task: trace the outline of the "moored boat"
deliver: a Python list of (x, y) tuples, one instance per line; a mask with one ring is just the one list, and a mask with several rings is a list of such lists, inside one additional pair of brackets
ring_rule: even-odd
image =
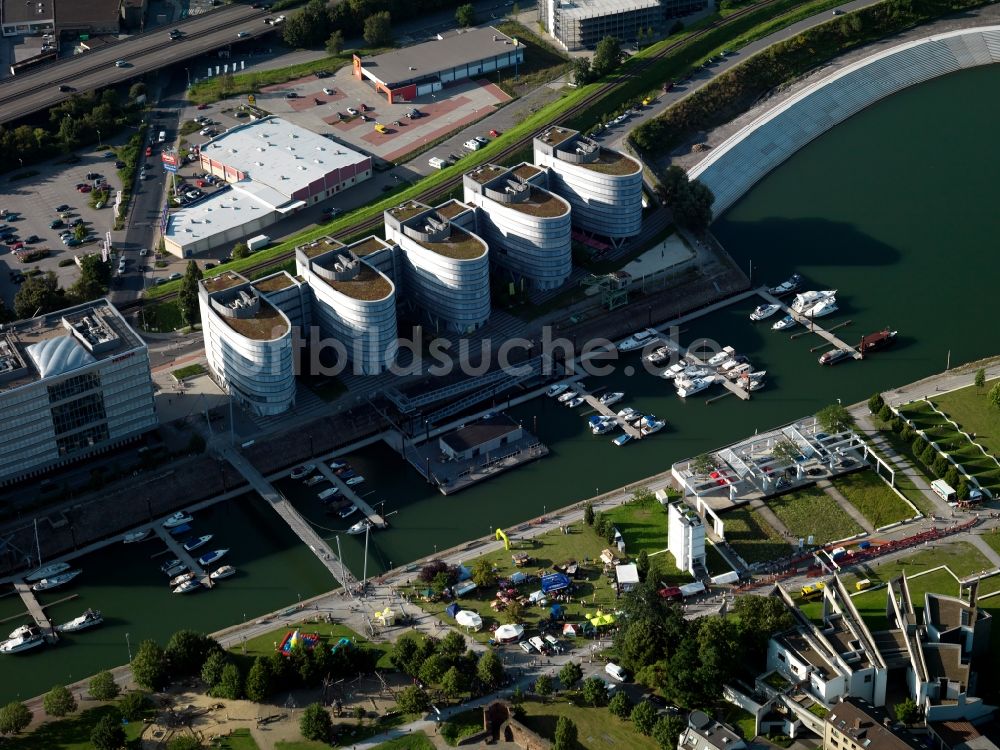
[(546, 392), (546, 395), (551, 398), (557, 397), (567, 390), (570, 386), (566, 383), (558, 383), (560, 384), (555, 384), (549, 387)]
[(57, 575), (70, 569), (71, 565), (65, 562), (57, 562), (39, 568), (31, 572), (24, 576), (25, 582), (34, 582), (39, 580)]
[(172, 578), (169, 582), (169, 587), (174, 588), (186, 582), (196, 578), (195, 574), (191, 572), (186, 572)]
[(347, 486), (355, 486), (365, 482), (365, 477), (361, 475), (356, 475), (347, 479), (346, 482)]
[(334, 460), (329, 463), (329, 468), (335, 471), (346, 467), (347, 465), (346, 463), (338, 460)]
[(578, 396), (575, 391), (570, 390), (558, 396), (557, 401), (561, 403), (565, 403)]
[(618, 436), (612, 440), (612, 443), (617, 446), (620, 447), (624, 445), (632, 440), (632, 435), (628, 433), (623, 433), (622, 435)]
[(87, 609), (84, 613), (70, 621), (56, 627), (57, 632), (77, 632), (94, 627), (103, 623), (103, 615), (99, 610)]
[(44, 578), (40, 581), (32, 585), (32, 590), (37, 592), (49, 590), (65, 585), (73, 580), (82, 573), (82, 569), (74, 569), (48, 578)]
[(662, 377), (666, 379), (674, 379), (683, 373), (686, 368), (690, 366), (688, 362), (684, 359), (680, 359), (677, 363), (669, 367), (662, 373)]
[(677, 395), (682, 398), (686, 398), (702, 391), (712, 385), (714, 381), (714, 377), (701, 377), (696, 379), (682, 381), (678, 386), (677, 391)]
[(125, 534), (122, 541), (127, 544), (140, 542), (145, 540), (152, 535), (152, 529), (146, 529), (135, 531)]
[(850, 349), (833, 349), (822, 354), (818, 359), (819, 364), (824, 365), (833, 365), (850, 358), (853, 358), (854, 352)]
[(617, 428), (618, 424), (615, 420), (609, 420), (607, 421), (603, 421), (592, 425), (591, 430), (594, 435), (598, 435), (605, 434), (612, 431)]
[(610, 406), (617, 403), (626, 397), (623, 392), (612, 392), (602, 395), (599, 399), (600, 403), (606, 406)]
[(192, 579), (181, 584), (174, 588), (172, 592), (175, 594), (184, 594), (192, 592), (201, 588), (202, 584), (196, 579)]
[(666, 346), (660, 346), (652, 352), (644, 356), (644, 358), (648, 363), (655, 366), (659, 366), (668, 361), (672, 353), (671, 347)]
[(863, 336), (857, 350), (863, 354), (867, 354), (889, 346), (895, 341), (897, 335), (897, 331), (891, 331), (888, 327), (880, 331)]
[(190, 522), (193, 520), (193, 516), (180, 510), (170, 516), (162, 522), (162, 526), (169, 529), (177, 527)]
[(616, 345), (619, 352), (627, 352), (642, 348), (648, 344), (653, 342), (659, 335), (657, 332), (649, 330), (642, 330), (625, 339)]
[(777, 313), (781, 308), (781, 306), (777, 304), (772, 303), (768, 304), (763, 304), (756, 307), (749, 316), (751, 321), (758, 322), (763, 320)]
[(627, 407), (617, 412), (617, 416), (627, 420), (638, 414), (636, 410), (632, 407)]
[(214, 581), (231, 577), (235, 575), (237, 571), (233, 566), (225, 565), (217, 569), (210, 574), (210, 579)]
[(348, 529), (346, 533), (350, 535), (356, 535), (364, 533), (372, 526), (371, 522), (366, 519), (357, 522)]
[(351, 503), (350, 507), (346, 508), (339, 512), (339, 517), (343, 519), (348, 517), (354, 513), (358, 510), (357, 506)]
[(564, 403), (568, 408), (576, 408), (585, 403), (585, 399), (581, 396), (577, 396)]
[(12, 639), (19, 638), (26, 635), (30, 633), (37, 627), (33, 625), (29, 625), (25, 624), (18, 627), (9, 634), (8, 639)]
[(837, 290), (810, 290), (796, 295), (790, 307), (795, 312), (804, 313), (819, 302), (830, 297), (835, 297)]
[(732, 346), (727, 346), (707, 360), (707, 364), (711, 367), (716, 367), (720, 366), (735, 355), (735, 350)]
[(798, 289), (802, 282), (802, 276), (796, 273), (792, 275), (789, 279), (776, 286), (769, 289), (770, 293), (777, 297), (785, 296), (794, 292)]
[(227, 554), (229, 550), (227, 549), (216, 549), (198, 558), (197, 563), (203, 567), (205, 567), (215, 562), (216, 562)]
[(834, 313), (839, 309), (835, 297), (828, 297), (819, 301), (802, 314), (811, 319), (822, 317)]
[(792, 315), (786, 315), (772, 325), (772, 330), (785, 330), (794, 326), (798, 323)]
[(44, 638), (41, 633), (37, 628), (33, 628), (29, 632), (24, 634), (17, 638), (10, 639), (0, 644), (0, 653), (13, 654), (29, 650), (40, 646), (44, 644)]
[(201, 547), (209, 542), (213, 538), (213, 534), (207, 534), (196, 538), (188, 540), (183, 544), (183, 547), (186, 551), (191, 552)]
[(165, 573), (170, 570), (182, 564), (182, 563), (178, 558), (173, 558), (161, 564), (160, 568), (161, 572)]
[(666, 423), (664, 420), (655, 420), (654, 420), (645, 424), (640, 428), (640, 432), (644, 437), (656, 433), (665, 427)]

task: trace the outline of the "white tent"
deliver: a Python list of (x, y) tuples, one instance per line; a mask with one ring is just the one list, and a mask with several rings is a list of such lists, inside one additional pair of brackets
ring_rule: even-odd
[(476, 612), (468, 610), (462, 610), (457, 613), (455, 617), (457, 623), (462, 626), (473, 630), (478, 631), (482, 628), (483, 624), (482, 617)]
[(523, 637), (524, 631), (523, 625), (515, 624), (506, 624), (499, 627), (495, 632), (496, 639), (501, 642), (514, 642), (518, 641)]

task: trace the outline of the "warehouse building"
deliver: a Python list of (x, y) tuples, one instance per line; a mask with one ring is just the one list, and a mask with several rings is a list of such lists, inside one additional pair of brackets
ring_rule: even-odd
[(668, 19), (678, 18), (703, 9), (706, 5), (706, 0), (538, 0), (539, 18), (546, 30), (567, 50), (594, 49), (603, 38), (611, 35), (624, 43), (632, 43), (643, 39), (650, 40), (665, 36), (668, 28)]
[(551, 290), (559, 287), (568, 279), (572, 269), (571, 209), (568, 202), (545, 189), (548, 178), (547, 171), (526, 162), (511, 168), (492, 165), (481, 166), (463, 176), (465, 203), (477, 207), (477, 230), (489, 243), (491, 260), (495, 266), (507, 272), (515, 283), (527, 285), (536, 290)]
[(117, 34), (120, 30), (123, 0), (47, 0), (0, 0), (0, 25), (3, 37), (52, 33), (56, 36), (86, 34)]
[(214, 247), (246, 240), (281, 218), (332, 197), (372, 176), (372, 159), (315, 133), (277, 117), (267, 117), (229, 130), (200, 147), (200, 161), (204, 171), (226, 181), (231, 189), (217, 192), (198, 202), (170, 214), (164, 236), (167, 251), (179, 257), (192, 257)]
[(390, 103), (406, 102), (439, 91), (447, 84), (492, 73), (503, 68), (514, 67), (524, 61), (524, 44), (491, 27), (455, 31), (438, 37), (434, 40), (367, 58), (353, 56), (353, 76), (359, 80), (366, 80)]
[(0, 485), (40, 474), (67, 463), (117, 447), (157, 426), (147, 346), (109, 301), (103, 299), (4, 326), (0, 335), (0, 410), (5, 422), (0, 434)]

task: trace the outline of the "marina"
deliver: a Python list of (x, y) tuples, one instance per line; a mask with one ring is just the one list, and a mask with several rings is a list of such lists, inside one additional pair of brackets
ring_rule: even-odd
[(634, 426), (624, 419), (618, 416), (616, 411), (612, 409), (609, 405), (603, 402), (596, 396), (586, 390), (581, 383), (577, 383), (574, 388), (584, 399), (586, 403), (594, 409), (598, 414), (616, 422), (621, 429), (633, 439), (637, 440), (641, 440), (643, 436), (639, 428)]
[(853, 358), (858, 360), (862, 359), (861, 353), (838, 337), (831, 331), (816, 324), (815, 319), (793, 309), (782, 302), (765, 287), (758, 290), (758, 294), (769, 304), (779, 306), (781, 313), (791, 317), (806, 328), (808, 332), (817, 334), (838, 350), (849, 350)]
[(379, 514), (356, 492), (344, 481), (326, 464), (319, 462), (316, 468), (333, 486), (339, 489), (339, 496), (345, 498), (354, 504), (371, 524), (374, 528), (381, 529), (385, 528), (387, 524), (383, 517)]
[(46, 642), (53, 643), (58, 642), (58, 635), (31, 588), (24, 580), (14, 581), (14, 586), (34, 624), (40, 631)]
[(161, 552), (160, 555), (167, 554), (173, 555), (185, 567), (199, 578), (207, 578), (206, 572), (197, 562), (194, 558), (175, 537), (161, 526), (153, 526), (154, 533), (166, 545), (168, 552)]

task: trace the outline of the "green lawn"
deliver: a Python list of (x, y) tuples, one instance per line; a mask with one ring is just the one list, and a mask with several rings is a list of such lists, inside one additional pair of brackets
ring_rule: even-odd
[(650, 575), (671, 585), (690, 582), (692, 579), (690, 575), (677, 569), (675, 559), (672, 554), (666, 551), (667, 543), (667, 510), (654, 496), (649, 495), (617, 507), (606, 513), (622, 534), (626, 542), (625, 552), (632, 560), (643, 550), (650, 556)]
[(788, 555), (791, 551), (790, 546), (759, 514), (745, 506), (721, 514), (724, 524), (725, 538), (733, 549), (748, 563), (771, 561)]
[(997, 528), (992, 529), (992, 530), (981, 535), (984, 541), (997, 552), (1000, 553), (1000, 532), (998, 532)]
[(372, 750), (435, 750), (435, 746), (423, 731), (417, 731), (402, 737), (397, 738), (378, 745)]
[(976, 442), (980, 444), (993, 455), (1000, 456), (1000, 410), (988, 407), (986, 394), (999, 380), (990, 380), (980, 392), (974, 385), (933, 398), (934, 402), (941, 411), (945, 412), (967, 432), (976, 434)]
[(215, 748), (219, 748), (219, 750), (259, 750), (259, 746), (252, 737), (249, 729), (237, 729), (228, 736), (219, 740), (218, 744), (212, 746)]
[(275, 750), (327, 750), (330, 746), (328, 743), (316, 741), (299, 740), (301, 741), (280, 741), (275, 744)]
[[(92, 750), (93, 746), (89, 739), (95, 725), (113, 708), (109, 705), (88, 709), (73, 717), (57, 721), (47, 722), (29, 734), (7, 738), (3, 747), (7, 750)], [(126, 735), (129, 740), (138, 739), (144, 728), (143, 721), (129, 723), (126, 727)]]
[(732, 568), (726, 560), (713, 544), (706, 542), (706, 566), (710, 576), (716, 576), (731, 572)]
[[(984, 701), (995, 705), (1000, 698), (1000, 673), (995, 669), (980, 669), (979, 674), (979, 681), (976, 692), (981, 691)], [(996, 665), (1000, 663), (1000, 628), (992, 627), (990, 637), (990, 652), (985, 663)], [(1000, 594), (980, 600), (980, 607), (994, 618), (995, 623), (1000, 616)]]
[(876, 528), (910, 518), (914, 515), (912, 509), (893, 492), (882, 478), (873, 471), (862, 471), (842, 476), (830, 481)]
[(195, 103), (210, 103), (240, 94), (258, 93), (261, 87), (278, 84), (310, 75), (319, 70), (326, 70), (332, 73), (352, 61), (351, 54), (355, 52), (362, 55), (371, 54), (366, 50), (352, 50), (343, 52), (339, 55), (277, 69), (264, 71), (255, 71), (209, 78), (192, 85), (188, 91), (188, 98)]
[(749, 741), (756, 737), (756, 721), (754, 716), (746, 710), (732, 704), (724, 703), (716, 713), (719, 720), (732, 726), (737, 727), (744, 738)]
[(483, 730), (483, 712), (481, 708), (474, 708), (457, 714), (443, 723), (440, 732), (449, 746), (457, 746), (463, 739), (475, 735)]
[[(927, 517), (935, 513), (936, 507), (931, 499), (915, 486), (911, 480), (898, 469), (895, 476), (896, 480), (895, 487)], [(896, 453), (907, 460), (912, 468), (929, 484), (932, 479), (926, 475), (921, 464), (912, 453), (911, 446), (905, 443), (898, 434), (887, 428), (880, 428), (880, 433), (886, 440)], [(875, 449), (878, 454), (892, 466), (896, 468), (881, 451)]]
[(863, 530), (854, 522), (833, 498), (818, 487), (813, 486), (766, 500), (768, 506), (778, 517), (795, 537), (806, 538), (814, 536), (816, 544), (821, 544), (855, 535)]
[(523, 705), (525, 710), (524, 724), (544, 737), (554, 738), (555, 726), (560, 716), (565, 716), (576, 724), (578, 731), (578, 743), (580, 747), (589, 750), (606, 750), (610, 747), (632, 750), (656, 750), (658, 746), (653, 739), (640, 734), (628, 722), (611, 715), (607, 708), (595, 708), (575, 705), (566, 698), (561, 696), (548, 703), (543, 703), (539, 700), (526, 700)]
[(379, 668), (392, 668), (386, 656), (392, 645), (385, 643), (373, 643), (346, 626), (334, 623), (302, 621), (289, 618), (289, 625), (281, 627), (234, 646), (229, 651), (234, 654), (244, 655), (248, 662), (259, 656), (268, 656), (276, 651), (276, 645), (282, 641), (287, 632), (298, 629), (302, 633), (316, 633), (323, 637), (324, 642), (332, 646), (343, 636), (367, 648), (381, 652)]
[(171, 372), (171, 375), (178, 381), (180, 381), (206, 373), (205, 367), (199, 363), (195, 363), (190, 365), (180, 368)]

